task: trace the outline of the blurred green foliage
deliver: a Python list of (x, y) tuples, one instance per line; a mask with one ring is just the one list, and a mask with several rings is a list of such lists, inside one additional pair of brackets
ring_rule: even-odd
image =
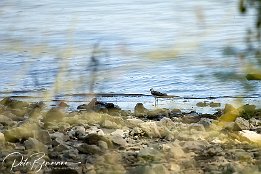
[(243, 88), (243, 93), (247, 93), (250, 91), (254, 91), (258, 89), (253, 83), (249, 83), (248, 80), (260, 80), (261, 78), (261, 24), (260, 26), (261, 20), (261, 0), (239, 0), (238, 8), (239, 12), (243, 15), (250, 15), (254, 14), (253, 16), (255, 24), (245, 26), (246, 31), (245, 40), (245, 45), (244, 49), (238, 49), (232, 45), (225, 47), (224, 46), (223, 55), (228, 57), (233, 56), (238, 58), (239, 62), (239, 71), (233, 71), (235, 70), (227, 71), (222, 71), (214, 73), (213, 76), (219, 80), (224, 81), (240, 81)]
[(244, 54), (251, 55), (255, 57), (259, 67), (258, 68), (261, 66), (261, 53), (260, 49), (261, 45), (261, 1), (259, 0), (240, 0), (239, 3), (239, 10), (242, 14), (246, 14), (249, 11), (253, 9), (254, 9), (256, 14), (255, 17), (255, 25), (251, 26), (253, 27), (248, 28), (248, 30), (246, 38), (247, 49)]

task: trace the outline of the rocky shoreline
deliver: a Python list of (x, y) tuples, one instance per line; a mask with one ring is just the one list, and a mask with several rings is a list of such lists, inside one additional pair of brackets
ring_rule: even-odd
[(57, 174), (61, 173), (92, 174), (133, 174), (159, 174), (224, 173), (239, 173), (246, 174), (261, 173), (261, 110), (252, 105), (245, 105), (239, 108), (235, 108), (228, 104), (221, 110), (214, 114), (199, 114), (195, 112), (183, 113), (178, 109), (161, 109), (149, 110), (144, 107), (142, 103), (137, 103), (133, 112), (123, 110), (112, 103), (105, 103), (94, 99), (88, 104), (78, 106), (77, 111), (69, 112), (65, 109), (69, 106), (63, 101), (56, 107), (46, 110), (44, 103), (29, 103), (8, 98), (4, 98), (0, 103), (0, 163), (0, 173), (28, 173)]

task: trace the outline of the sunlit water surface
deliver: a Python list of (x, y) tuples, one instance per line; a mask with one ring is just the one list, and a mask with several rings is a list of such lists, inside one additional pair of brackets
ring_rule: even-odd
[[(247, 26), (252, 26), (254, 20), (252, 12), (245, 16), (238, 14), (237, 0), (227, 1), (210, 1), (204, 0), (194, 1), (170, 0), (154, 1), (148, 0), (136, 1), (132, 0), (121, 2), (114, 0), (100, 2), (92, 0), (86, 1), (61, 1), (1, 0), (0, 5), (0, 57), (0, 77), (1, 81), (0, 92), (1, 97), (12, 95), (38, 97), (42, 100), (64, 99), (77, 102), (82, 102), (86, 100), (86, 95), (72, 95), (90, 93), (143, 94), (148, 95), (151, 88), (163, 91), (171, 95), (196, 98), (213, 97), (221, 98), (242, 96), (260, 104), (260, 81), (246, 81), (244, 71), (245, 62), (234, 53), (239, 52), (245, 49), (245, 40)], [(140, 101), (152, 105), (154, 101), (153, 97), (145, 96), (145, 98), (128, 99), (120, 98), (104, 98), (104, 100), (119, 103), (130, 100), (134, 103)], [(99, 51), (96, 55), (97, 63), (96, 69), (90, 65), (92, 48), (95, 43), (99, 43)], [(173, 106), (173, 99), (165, 101), (169, 106)], [(230, 53), (226, 53), (226, 47), (230, 47)], [(125, 103), (125, 108), (134, 107)]]

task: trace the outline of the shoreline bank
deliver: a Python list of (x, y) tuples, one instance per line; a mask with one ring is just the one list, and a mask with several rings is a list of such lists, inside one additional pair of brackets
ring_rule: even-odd
[[(29, 103), (8, 98), (0, 102), (0, 140), (1, 152), (0, 161), (3, 162), (0, 171), (2, 173), (26, 173), (35, 172), (40, 166), (23, 165), (13, 164), (14, 160), (21, 161), (21, 155), (31, 163), (40, 157), (34, 154), (44, 154), (42, 161), (50, 165), (40, 167), (39, 172), (44, 174), (53, 173), (99, 174), (108, 173), (130, 174), (135, 173), (139, 174), (154, 173), (170, 174), (175, 173), (185, 174), (192, 173), (249, 173), (260, 172), (261, 168), (261, 110), (252, 105), (245, 105), (240, 108), (236, 108), (231, 105), (226, 105), (226, 107), (215, 114), (199, 114), (195, 112), (185, 113), (177, 109), (173, 110), (161, 109), (150, 110), (140, 104), (135, 108), (135, 112), (126, 111), (106, 103), (84, 104), (80, 110), (71, 112), (66, 111), (66, 103), (61, 104), (57, 107), (45, 110), (43, 102)], [(9, 158), (4, 158), (17, 151), (20, 155)], [(51, 165), (56, 162), (67, 162), (61, 166)], [(250, 122), (246, 119), (251, 114)], [(106, 109), (100, 106), (107, 106)]]

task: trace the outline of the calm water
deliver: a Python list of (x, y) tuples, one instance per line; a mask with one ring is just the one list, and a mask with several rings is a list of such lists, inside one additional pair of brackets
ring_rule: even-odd
[[(224, 54), (224, 48), (230, 46), (233, 51), (239, 51), (245, 48), (244, 40), (246, 27), (253, 23), (253, 17), (251, 13), (246, 16), (242, 16), (238, 13), (237, 0), (216, 2), (207, 0), (191, 1), (175, 0), (177, 1), (165, 0), (160, 1), (146, 0), (139, 1), (131, 0), (120, 2), (113, 0), (98, 2), (93, 0), (85, 1), (81, 0), (73, 2), (67, 1), (57, 1), (45, 0), (40, 2), (28, 0), (1, 0), (0, 5), (0, 75), (1, 83), (0, 90), (1, 96), (14, 95), (41, 97), (48, 95), (50, 99), (54, 99), (65, 94), (78, 94), (91, 92), (91, 85), (95, 93), (130, 93), (149, 94), (150, 87), (175, 95), (183, 97), (213, 97), (232, 96), (261, 97), (260, 82), (249, 82), (245, 80), (243, 72), (244, 62), (235, 55)], [(96, 55), (97, 67), (91, 66), (91, 53), (94, 43), (100, 43), (99, 51)]]

